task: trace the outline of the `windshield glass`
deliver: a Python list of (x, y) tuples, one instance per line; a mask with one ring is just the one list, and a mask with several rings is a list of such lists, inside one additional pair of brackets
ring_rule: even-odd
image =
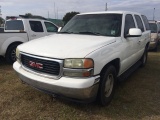
[(60, 32), (61, 33), (78, 34), (96, 35), (109, 36), (113, 36), (115, 37), (120, 36), (121, 32), (122, 16), (122, 14), (87, 14), (85, 15), (78, 15), (71, 19), (64, 27)]
[(5, 30), (24, 30), (24, 26), (22, 20), (12, 20), (10, 21), (6, 21), (5, 28)]
[(157, 24), (155, 23), (149, 23), (151, 31), (151, 33), (157, 33)]

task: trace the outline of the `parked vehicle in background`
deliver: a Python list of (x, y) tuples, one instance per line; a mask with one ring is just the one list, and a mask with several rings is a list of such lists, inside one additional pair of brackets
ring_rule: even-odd
[(16, 54), (16, 48), (18, 45), (31, 40), (45, 36), (53, 34), (57, 32), (58, 30), (58, 26), (57, 26), (51, 22), (47, 21), (48, 20), (39, 19), (25, 18), (21, 17), (17, 17), (11, 16), (12, 17), (7, 17), (9, 18), (5, 23), (4, 32), (2, 33), (0, 33), (0, 56), (4, 56), (6, 59), (8, 63), (13, 63), (16, 59), (15, 52)]
[[(159, 26), (159, 30), (160, 28), (160, 21), (157, 21)], [(158, 34), (159, 36), (160, 38), (160, 34)], [(160, 40), (159, 38), (159, 42), (160, 44)]]
[(4, 27), (0, 27), (0, 33), (4, 32)]
[(157, 51), (158, 47), (158, 43), (160, 39), (160, 23), (156, 21), (149, 21), (149, 23), (151, 31), (151, 39), (149, 47), (150, 51), (151, 50)]
[(91, 102), (97, 98), (102, 105), (105, 105), (109, 104), (113, 97), (117, 80), (122, 80), (140, 66), (145, 66), (147, 59), (147, 55), (150, 39), (150, 33), (148, 21), (146, 17), (138, 13), (123, 11), (109, 11), (105, 12), (100, 12), (79, 14), (77, 15), (67, 23), (59, 33), (32, 41), (18, 46), (16, 50), (17, 61), (13, 65), (14, 70), (16, 71), (22, 81), (38, 89), (49, 93), (55, 95), (68, 98), (72, 100), (79, 101)]

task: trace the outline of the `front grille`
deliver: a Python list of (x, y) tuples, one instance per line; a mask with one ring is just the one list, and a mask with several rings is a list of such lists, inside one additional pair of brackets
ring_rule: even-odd
[[(34, 71), (37, 72), (51, 75), (58, 76), (60, 73), (60, 66), (59, 62), (53, 60), (52, 62), (52, 60), (48, 60), (41, 58), (34, 57), (22, 54), (21, 55), (21, 61), (23, 66), (29, 68), (29, 69)], [(36, 65), (37, 63), (42, 65), (41, 67), (43, 68), (38, 68)], [(35, 64), (34, 66), (30, 65), (31, 62), (34, 62)]]

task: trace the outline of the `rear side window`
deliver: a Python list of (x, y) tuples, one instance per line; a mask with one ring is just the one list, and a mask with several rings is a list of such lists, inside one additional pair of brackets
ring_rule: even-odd
[(158, 27), (158, 32), (160, 32), (160, 23), (159, 22), (157, 23)]
[(24, 26), (22, 20), (9, 20), (11, 21), (6, 21), (5, 26), (5, 30), (24, 30)]
[(57, 32), (58, 30), (58, 28), (54, 25), (53, 24), (48, 22), (44, 22), (47, 30), (47, 32)]
[(142, 18), (144, 22), (146, 29), (146, 30), (150, 30), (150, 29), (147, 17), (143, 15), (142, 14)]
[(141, 29), (142, 32), (144, 32), (144, 27), (141, 19), (139, 15), (135, 15), (135, 18), (137, 22), (138, 28)]
[(32, 31), (37, 32), (45, 32), (43, 30), (42, 23), (39, 21), (29, 21), (30, 26)]
[(158, 28), (156, 23), (149, 23), (150, 27), (151, 33), (157, 33), (158, 29)]
[(128, 14), (127, 13), (125, 20), (125, 24), (124, 35), (127, 35), (129, 32), (130, 27), (131, 28), (135, 28), (135, 25), (134, 20), (132, 15)]

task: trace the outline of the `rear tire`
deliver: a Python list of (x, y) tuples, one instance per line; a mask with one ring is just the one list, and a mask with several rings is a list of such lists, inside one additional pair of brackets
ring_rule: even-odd
[(19, 44), (14, 44), (10, 46), (9, 47), (7, 50), (5, 58), (6, 58), (7, 63), (11, 64), (15, 62), (16, 60), (16, 49), (18, 45)]
[(101, 76), (99, 89), (98, 96), (98, 98), (97, 98), (99, 102), (102, 106), (108, 105), (111, 101), (113, 97), (115, 91), (116, 81), (117, 78), (115, 77), (117, 76), (115, 67), (113, 65), (109, 65), (102, 73)]

